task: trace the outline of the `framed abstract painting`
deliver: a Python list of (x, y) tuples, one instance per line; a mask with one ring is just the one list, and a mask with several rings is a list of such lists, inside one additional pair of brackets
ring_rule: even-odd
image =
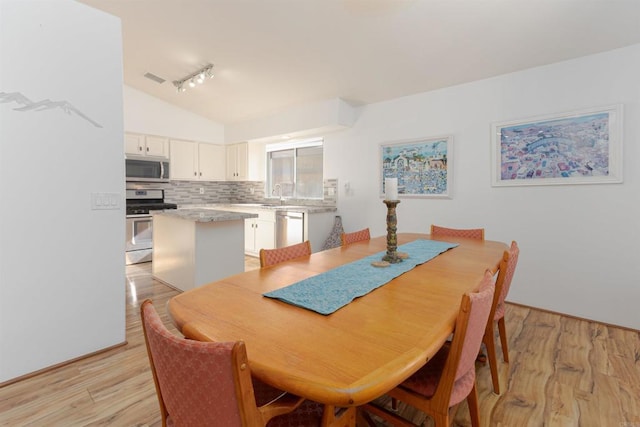
[(530, 118), (502, 123), (495, 123), (491, 125), (492, 155), (492, 186), (551, 185), (570, 184), (621, 183), (623, 179), (622, 170), (622, 104), (612, 106)]
[(385, 193), (385, 178), (397, 178), (397, 192), (399, 198), (424, 197), (451, 198), (453, 136), (441, 136), (399, 141), (380, 144), (380, 192), (381, 198)]

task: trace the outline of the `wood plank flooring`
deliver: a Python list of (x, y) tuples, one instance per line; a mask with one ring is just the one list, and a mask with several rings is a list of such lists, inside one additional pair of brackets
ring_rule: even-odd
[[(477, 366), (482, 426), (514, 427), (527, 426), (640, 427), (640, 333), (508, 304), (506, 317), (511, 359), (510, 365), (500, 362), (499, 366), (503, 393), (499, 396), (492, 393), (489, 366)], [(150, 263), (127, 266), (127, 345), (66, 365), (0, 388), (0, 426), (160, 426), (159, 411), (139, 319), (139, 305), (145, 298), (151, 298), (166, 324), (175, 331), (165, 311), (166, 301), (178, 292), (150, 278)], [(470, 426), (466, 404), (461, 404), (456, 414), (453, 426)], [(425, 421), (425, 416), (411, 408), (400, 407), (401, 413), (419, 423)], [(249, 258), (247, 268), (259, 268), (258, 260)], [(431, 426), (431, 421), (427, 418), (424, 426)]]

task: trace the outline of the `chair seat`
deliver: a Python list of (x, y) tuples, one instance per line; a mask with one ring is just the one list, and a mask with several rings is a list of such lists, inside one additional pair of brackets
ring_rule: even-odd
[[(311, 401), (307, 400), (293, 412), (273, 418), (267, 423), (266, 427), (320, 427), (324, 409), (324, 405)], [(256, 378), (252, 378), (257, 406), (262, 406), (281, 396), (284, 392), (266, 384)], [(169, 414), (166, 421), (167, 427), (176, 427), (173, 420)]]
[[(267, 427), (311, 427), (320, 426), (324, 408), (321, 404), (307, 400), (292, 413), (287, 414), (275, 417), (267, 423)], [(256, 378), (252, 378), (253, 387), (257, 406), (262, 406), (281, 396), (284, 392), (265, 383)]]
[[(428, 363), (401, 384), (400, 387), (421, 395), (427, 398), (433, 397), (439, 383), (450, 349), (450, 343), (446, 343)], [(475, 378), (475, 371), (471, 370), (455, 382), (450, 399), (449, 406), (455, 405), (466, 398), (474, 384)]]
[(323, 413), (324, 406), (318, 403), (307, 400), (293, 412), (273, 418), (267, 423), (267, 427), (320, 427)]
[(257, 406), (262, 406), (274, 400), (283, 394), (284, 392), (269, 385), (254, 377), (252, 377), (252, 381), (254, 389), (254, 393)]

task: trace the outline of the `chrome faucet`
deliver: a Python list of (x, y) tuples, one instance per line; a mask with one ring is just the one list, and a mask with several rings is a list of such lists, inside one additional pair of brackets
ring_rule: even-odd
[(272, 191), (272, 195), (278, 195), (280, 202), (281, 205), (283, 205), (285, 200), (282, 194), (282, 189), (281, 184), (275, 184), (273, 189)]

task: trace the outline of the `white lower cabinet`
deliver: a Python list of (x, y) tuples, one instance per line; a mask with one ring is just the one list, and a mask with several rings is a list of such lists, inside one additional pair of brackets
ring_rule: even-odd
[(275, 248), (275, 212), (262, 210), (254, 210), (250, 213), (256, 213), (260, 216), (256, 218), (245, 219), (245, 253), (248, 255), (258, 256), (260, 249), (271, 249)]

